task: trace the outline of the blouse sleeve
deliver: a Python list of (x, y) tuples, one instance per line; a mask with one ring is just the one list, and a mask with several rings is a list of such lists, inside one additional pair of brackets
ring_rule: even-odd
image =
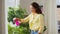
[(39, 18), (39, 25), (40, 23), (39, 31), (38, 32), (42, 33), (44, 29), (44, 16), (41, 14)]
[(20, 20), (22, 21), (20, 22), (28, 22), (30, 17), (30, 15), (25, 18)]

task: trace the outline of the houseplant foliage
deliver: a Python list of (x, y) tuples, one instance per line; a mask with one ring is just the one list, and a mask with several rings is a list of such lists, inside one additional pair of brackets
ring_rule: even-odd
[[(26, 13), (26, 10), (20, 7), (9, 7), (8, 12), (8, 20), (9, 24), (11, 21), (14, 25), (13, 20), (13, 18), (16, 18), (14, 17), (19, 18), (24, 18)], [(8, 24), (8, 33), (10, 34), (14, 34), (12, 33), (16, 34), (14, 33), (21, 34), (29, 34), (30, 33), (29, 28), (29, 24), (27, 23), (23, 23), (25, 24), (22, 24), (18, 27), (12, 27), (12, 26)]]
[[(23, 23), (19, 25), (21, 26), (17, 27), (12, 27), (10, 24), (11, 21), (14, 25), (13, 18), (17, 17), (15, 18), (24, 18), (27, 12), (26, 11), (26, 10), (20, 7), (9, 7), (8, 12), (8, 23), (9, 21), (8, 26), (8, 34), (30, 34), (29, 26), (28, 22), (23, 24)], [(43, 31), (46, 31), (46, 26), (45, 26)]]
[(8, 22), (12, 21), (13, 23), (13, 19), (14, 17), (19, 18), (24, 18), (24, 16), (26, 12), (26, 10), (21, 8), (22, 7), (16, 7), (12, 8), (14, 7), (9, 7), (8, 14)]

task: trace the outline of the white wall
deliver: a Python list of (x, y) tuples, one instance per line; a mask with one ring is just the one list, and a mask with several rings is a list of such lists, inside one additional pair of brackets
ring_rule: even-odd
[(56, 5), (56, 0), (46, 0), (44, 3), (44, 5), (45, 17), (47, 16), (49, 18), (45, 19), (47, 20), (48, 28), (48, 34), (58, 34), (57, 26), (56, 13), (57, 3)]

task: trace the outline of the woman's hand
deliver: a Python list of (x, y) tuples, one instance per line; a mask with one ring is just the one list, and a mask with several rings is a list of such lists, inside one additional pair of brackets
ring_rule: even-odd
[(39, 29), (38, 34), (42, 34), (41, 33)]
[(13, 22), (20, 21), (20, 19), (18, 18), (13, 18)]
[(37, 33), (40, 34), (42, 33)]

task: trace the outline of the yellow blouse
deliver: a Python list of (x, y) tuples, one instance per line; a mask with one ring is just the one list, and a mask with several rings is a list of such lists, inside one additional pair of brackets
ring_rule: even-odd
[(34, 14), (36, 15), (30, 14), (29, 16), (23, 19), (20, 20), (24, 22), (25, 22), (29, 21), (29, 25), (30, 29), (35, 31), (38, 30), (38, 32), (42, 33), (44, 28), (44, 18), (42, 14)]

